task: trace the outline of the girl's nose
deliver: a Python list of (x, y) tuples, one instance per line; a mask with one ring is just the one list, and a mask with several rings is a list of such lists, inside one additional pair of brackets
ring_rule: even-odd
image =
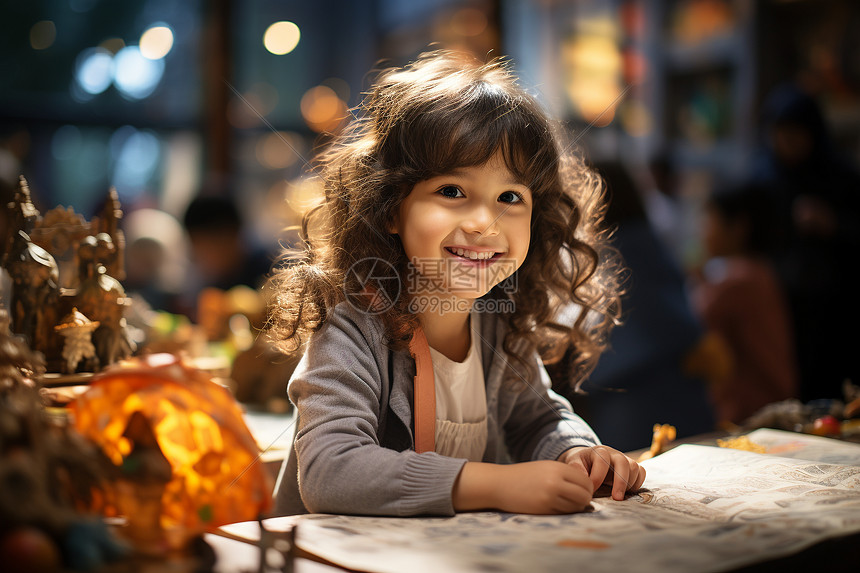
[(482, 202), (469, 211), (462, 224), (464, 231), (481, 235), (494, 235), (498, 234), (498, 216), (494, 209)]

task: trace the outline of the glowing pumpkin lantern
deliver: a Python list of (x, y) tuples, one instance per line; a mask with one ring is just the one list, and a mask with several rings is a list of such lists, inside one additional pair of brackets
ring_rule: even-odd
[(214, 382), (203, 371), (192, 368), (173, 355), (159, 354), (125, 361), (94, 377), (89, 389), (71, 405), (76, 429), (99, 446), (115, 467), (113, 506), (107, 512), (126, 516), (130, 526), (131, 539), (151, 547), (155, 545), (181, 546), (192, 536), (228, 523), (251, 520), (265, 514), (271, 503), (270, 477), (260, 461), (258, 446), (244, 422), (239, 406), (228, 390)]

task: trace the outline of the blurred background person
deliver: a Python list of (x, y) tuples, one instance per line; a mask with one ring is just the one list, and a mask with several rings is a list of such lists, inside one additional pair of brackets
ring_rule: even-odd
[(639, 177), (644, 183), (640, 186), (642, 190), (642, 203), (651, 227), (663, 244), (665, 249), (673, 258), (680, 268), (685, 263), (683, 249), (685, 236), (683, 230), (683, 211), (677, 195), (679, 186), (678, 177), (671, 154), (666, 149), (660, 149), (648, 162), (644, 174)]
[(190, 202), (183, 216), (183, 225), (189, 238), (191, 266), (183, 295), (184, 313), (200, 326), (209, 342), (209, 354), (224, 360), (229, 364), (234, 394), (238, 400), (248, 405), (274, 412), (286, 412), (290, 407), (285, 397), (285, 385), (297, 363), (297, 358), (286, 357), (274, 350), (268, 340), (259, 334), (265, 320), (265, 294), (262, 288), (271, 270), (274, 254), (261, 246), (250, 236), (237, 203), (228, 196), (202, 192)]
[(191, 272), (187, 275), (188, 280), (183, 296), (186, 314), (197, 320), (198, 297), (205, 288), (212, 288), (225, 292), (234, 287), (243, 286), (256, 290), (262, 286), (271, 268), (273, 255), (249, 238), (239, 208), (231, 198), (220, 195), (200, 194), (190, 202), (184, 214), (183, 224), (190, 243)]
[(707, 261), (692, 286), (692, 301), (697, 312), (709, 329), (724, 342), (730, 353), (730, 370), (710, 378), (710, 392), (720, 424), (724, 427), (740, 424), (751, 415), (767, 404), (798, 397), (798, 378), (794, 349), (793, 329), (783, 289), (767, 255), (773, 236), (774, 218), (769, 208), (767, 192), (762, 187), (751, 184), (739, 184), (717, 188), (707, 202), (702, 235)]
[(822, 398), (842, 398), (842, 382), (847, 379), (859, 380), (860, 364), (856, 359), (856, 337), (847, 333), (860, 319), (860, 302), (856, 293), (860, 273), (855, 262), (860, 244), (860, 178), (856, 169), (834, 144), (818, 101), (795, 84), (783, 84), (770, 93), (763, 107), (763, 149), (754, 166), (753, 178), (769, 190), (772, 209), (778, 225), (775, 230), (777, 241), (772, 252), (777, 271), (788, 296), (800, 371), (800, 396), (805, 401)]
[(132, 212), (125, 217), (123, 227), (126, 240), (126, 278), (124, 282), (126, 293), (130, 296), (140, 296), (152, 309), (177, 312), (188, 266), (188, 241), (182, 226), (176, 218), (165, 212), (157, 209), (143, 208)]

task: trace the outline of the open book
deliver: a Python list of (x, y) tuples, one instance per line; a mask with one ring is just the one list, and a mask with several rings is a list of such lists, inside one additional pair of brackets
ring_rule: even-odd
[(391, 518), (315, 515), (298, 518), (294, 541), (300, 549), (346, 568), (372, 572), (565, 571), (614, 573), (627, 569), (681, 573), (723, 571), (795, 553), (822, 540), (860, 532), (860, 445), (775, 430), (758, 430), (747, 437), (774, 453), (761, 454), (709, 446), (683, 445), (643, 463), (649, 472), (642, 491), (620, 502), (607, 498), (595, 498), (592, 511), (564, 516), (532, 516), (492, 512), (459, 514), (451, 518)]

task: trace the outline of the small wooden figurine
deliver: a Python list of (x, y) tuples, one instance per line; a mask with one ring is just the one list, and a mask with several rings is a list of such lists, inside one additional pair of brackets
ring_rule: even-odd
[(106, 273), (103, 257), (111, 252), (112, 247), (110, 237), (106, 234), (102, 233), (97, 236), (88, 236), (81, 243), (78, 253), (81, 280), (75, 298), (79, 307), (83, 313), (100, 323), (93, 335), (97, 356), (101, 366), (105, 366), (130, 356), (134, 348), (127, 334), (123, 315), (127, 301), (124, 290), (120, 282)]
[(9, 228), (5, 230), (1, 238), (4, 244), (3, 257), (0, 261), (1, 265), (6, 266), (6, 258), (12, 250), (12, 246), (16, 239), (18, 231), (23, 231), (29, 235), (38, 219), (39, 214), (31, 199), (29, 187), (25, 178), (21, 175), (18, 189), (13, 196), (13, 201), (6, 205), (8, 216)]
[(95, 371), (98, 367), (95, 347), (92, 341), (92, 332), (100, 326), (98, 321), (91, 321), (74, 307), (72, 312), (63, 319), (60, 324), (54, 327), (64, 338), (62, 356), (65, 361), (64, 366), (65, 373), (72, 374), (77, 370), (79, 363), (84, 362), (84, 370)]
[(668, 424), (654, 424), (653, 429), (652, 443), (649, 450), (640, 455), (637, 461), (643, 461), (654, 457), (666, 451), (668, 444), (676, 438), (676, 428)]
[(116, 189), (112, 186), (109, 191), (101, 217), (93, 219), (94, 229), (99, 235), (106, 234), (111, 240), (112, 248), (110, 254), (102, 261), (108, 274), (121, 281), (126, 279), (124, 260), (125, 240), (124, 232), (119, 228), (119, 222), (122, 218), (123, 214)]
[(12, 318), (13, 332), (23, 335), (34, 350), (45, 352), (50, 344), (52, 333), (51, 329), (59, 297), (58, 270), (55, 260), (47, 251), (33, 243), (24, 231), (19, 230), (14, 238), (11, 249), (6, 260), (6, 267), (13, 281), (12, 306)]

